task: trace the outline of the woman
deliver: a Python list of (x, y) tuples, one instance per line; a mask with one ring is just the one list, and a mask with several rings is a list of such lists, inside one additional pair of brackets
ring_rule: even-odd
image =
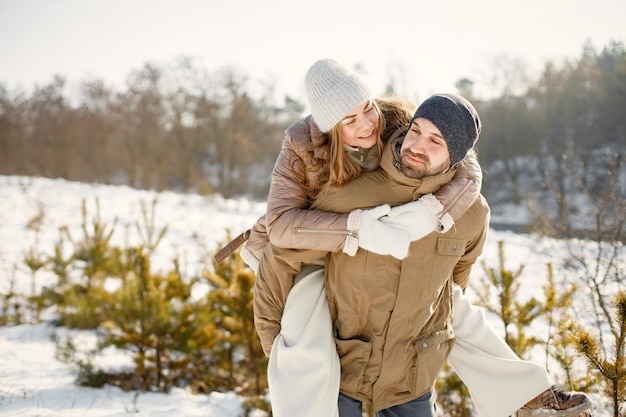
[[(355, 252), (360, 242), (344, 232), (322, 238), (306, 230), (311, 226), (345, 230), (349, 215), (307, 210), (318, 195), (331, 185), (340, 186), (364, 171), (377, 169), (384, 144), (391, 135), (410, 121), (416, 108), (413, 102), (393, 98), (373, 99), (369, 88), (358, 75), (332, 60), (319, 60), (309, 70), (306, 77), (307, 95), (312, 114), (298, 121), (286, 130), (281, 151), (275, 164), (268, 198), (266, 215), (251, 229), (249, 238), (241, 253), (247, 263), (256, 271), (261, 252), (268, 240), (277, 247), (331, 251), (343, 250), (349, 253)], [(482, 175), (477, 159), (470, 159), (461, 166), (451, 186), (445, 187), (436, 194), (444, 206), (442, 213), (426, 213), (430, 225), (436, 221), (441, 232), (452, 227), (454, 217), (460, 217), (479, 195)], [(385, 247), (368, 249), (384, 255)]]
[[(378, 166), (384, 141), (411, 120), (415, 106), (407, 101), (391, 99), (373, 99), (370, 90), (356, 74), (332, 60), (320, 60), (311, 67), (306, 76), (307, 97), (312, 113), (286, 130), (282, 149), (275, 166), (268, 200), (267, 213), (253, 228), (247, 243), (241, 252), (243, 258), (255, 271), (268, 240), (276, 247), (354, 253), (360, 247), (377, 253), (402, 257), (408, 243), (434, 231), (447, 231), (474, 201), (480, 192), (481, 172), (477, 161), (471, 158), (460, 163), (454, 181), (436, 193), (440, 206), (428, 195), (414, 219), (424, 225), (420, 233), (409, 237), (402, 231), (385, 224), (385, 208), (378, 208), (362, 213), (339, 214), (309, 210), (310, 203), (331, 184), (340, 185)], [(322, 266), (305, 265), (292, 288), (293, 277), (300, 269), (300, 264), (282, 272), (271, 271), (280, 282), (273, 290), (270, 302), (263, 288), (255, 288), (255, 320), (265, 353), (270, 356), (269, 379), (274, 415), (304, 415), (303, 410), (311, 409), (312, 415), (335, 415), (339, 371), (331, 325), (324, 293)], [(487, 324), (481, 311), (473, 307), (460, 291), (455, 291), (455, 315), (454, 328), (458, 340), (449, 359), (468, 387), (480, 415), (493, 417), (510, 415), (533, 397), (526, 408), (529, 415), (576, 415), (589, 407), (589, 400), (582, 394), (571, 395), (553, 389), (543, 368), (520, 360)], [(280, 322), (267, 320), (263, 310), (272, 301), (285, 308)], [(314, 229), (337, 230), (321, 236)], [(494, 387), (490, 380), (503, 381), (507, 383)], [(375, 239), (381, 232), (391, 238)], [(488, 363), (486, 368), (478, 368), (478, 363)], [(312, 261), (303, 253), (302, 261)], [(260, 274), (268, 273), (261, 267)]]

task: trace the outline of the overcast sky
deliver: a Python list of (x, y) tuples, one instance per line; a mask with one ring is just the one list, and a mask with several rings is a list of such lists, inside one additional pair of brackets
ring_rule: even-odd
[(50, 82), (55, 74), (63, 75), (72, 83), (91, 77), (103, 78), (108, 83), (121, 85), (130, 72), (149, 62), (171, 64), (179, 56), (193, 57), (210, 70), (229, 64), (241, 69), (252, 79), (275, 83), (278, 90), (303, 99), (303, 78), (307, 68), (318, 58), (331, 57), (351, 66), (358, 64), (366, 71), (364, 75), (377, 93), (382, 93), (386, 80), (393, 75), (404, 93), (422, 99), (433, 92), (454, 91), (454, 83), (464, 76), (479, 81), (494, 67), (499, 56), (522, 61), (532, 72), (537, 71), (548, 60), (578, 59), (587, 40), (600, 51), (611, 39), (626, 43), (626, 0), (530, 0), (513, 2), (502, 0), (442, 0), (438, 1), (400, 0), (94, 0), (0, 0), (0, 82), (10, 88), (30, 88)]

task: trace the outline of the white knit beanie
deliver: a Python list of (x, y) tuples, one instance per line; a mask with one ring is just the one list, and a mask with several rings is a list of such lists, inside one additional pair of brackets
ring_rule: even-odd
[(323, 59), (315, 62), (308, 71), (305, 78), (305, 85), (307, 98), (313, 118), (317, 124), (321, 132), (326, 133), (352, 110), (372, 96), (371, 91), (359, 75), (332, 59)]

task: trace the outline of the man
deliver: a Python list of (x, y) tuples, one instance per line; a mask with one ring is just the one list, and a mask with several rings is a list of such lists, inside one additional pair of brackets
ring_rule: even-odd
[[(362, 402), (372, 403), (380, 416), (435, 415), (433, 383), (454, 341), (452, 326), (452, 293), (453, 283), (465, 289), (472, 266), (482, 251), (489, 222), (489, 207), (481, 196), (449, 232), (433, 234), (411, 244), (409, 255), (403, 261), (361, 250), (353, 257), (341, 252), (329, 254), (326, 259), (326, 296), (330, 307), (336, 346), (341, 362), (340, 417), (361, 417)], [(317, 200), (312, 209), (350, 213), (356, 223), (366, 222), (386, 212), (384, 206), (362, 211), (354, 208), (387, 203), (394, 206), (434, 192), (453, 178), (456, 165), (472, 150), (480, 132), (480, 121), (474, 107), (460, 96), (436, 95), (425, 101), (416, 112), (406, 135), (390, 140), (384, 151), (380, 169), (367, 173), (338, 189), (331, 189)], [(258, 274), (255, 298), (255, 315), (259, 318), (257, 326), (262, 341), (269, 328), (266, 324), (279, 323), (282, 310), (281, 301), (292, 283), (277, 288), (276, 283), (265, 281), (268, 277), (285, 275), (285, 265), (291, 266), (289, 273), (299, 272), (302, 262), (307, 263), (321, 256), (317, 251), (290, 251), (267, 246)], [(382, 221), (402, 228), (421, 228), (414, 214), (404, 206), (398, 210), (394, 208)], [(589, 407), (578, 403), (566, 405), (574, 415)], [(375, 235), (358, 237), (380, 239), (394, 246), (393, 241)], [(314, 380), (312, 374), (302, 373), (302, 381)], [(317, 343), (325, 335), (322, 331), (317, 337), (308, 337)], [(291, 356), (306, 365), (307, 357)], [(270, 380), (274, 369), (270, 357)]]
[[(360, 416), (362, 402), (371, 402), (381, 416), (435, 416), (433, 383), (454, 342), (452, 326), (452, 291), (454, 283), (465, 289), (473, 263), (482, 252), (489, 224), (489, 208), (484, 198), (480, 197), (447, 234), (432, 234), (411, 244), (408, 257), (401, 261), (363, 251), (352, 257), (339, 253), (330, 254), (327, 264), (326, 287), (341, 365), (341, 392), (339, 402), (339, 415), (343, 417)], [(454, 177), (455, 167), (473, 147), (480, 133), (480, 120), (473, 106), (461, 97), (449, 95), (436, 95), (425, 101), (418, 109), (404, 138), (391, 141), (381, 163), (385, 180), (381, 181), (374, 176), (364, 176), (341, 190), (341, 199), (362, 208), (373, 195), (386, 196), (382, 201), (396, 205), (434, 192)], [(411, 211), (394, 216), (393, 210), (388, 223), (412, 227), (420, 227)], [(317, 203), (319, 209), (343, 211), (340, 203), (334, 206), (329, 195), (327, 200), (320, 199)]]

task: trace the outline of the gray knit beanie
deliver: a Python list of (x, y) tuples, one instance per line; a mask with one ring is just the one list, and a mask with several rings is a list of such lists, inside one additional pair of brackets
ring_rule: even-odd
[(313, 118), (317, 124), (321, 132), (326, 133), (352, 110), (372, 96), (371, 91), (359, 75), (332, 59), (323, 59), (315, 62), (308, 71), (305, 78), (305, 86), (307, 98)]
[(461, 161), (475, 144), (479, 137), (481, 129), (481, 124), (479, 116), (473, 105), (467, 100), (460, 96), (452, 94), (436, 94), (424, 101), (418, 108), (412, 120), (420, 117), (428, 120), (434, 124), (441, 132), (447, 144), (450, 155), (451, 164), (454, 165)]

